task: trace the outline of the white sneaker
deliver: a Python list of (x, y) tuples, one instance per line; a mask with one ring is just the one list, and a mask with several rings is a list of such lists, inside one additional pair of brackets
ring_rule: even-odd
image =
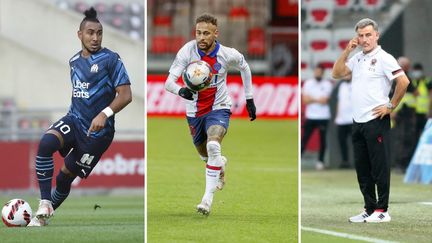
[(30, 222), (27, 226), (30, 227), (39, 227), (48, 225), (48, 221), (43, 218), (38, 219), (36, 216), (32, 218)]
[(349, 222), (354, 223), (364, 223), (366, 218), (368, 218), (370, 215), (365, 211), (364, 211), (358, 215), (350, 217), (349, 220)]
[(219, 177), (218, 185), (216, 187), (217, 190), (222, 190), (225, 184), (225, 168), (227, 164), (227, 158), (225, 156), (221, 156), (222, 167), (221, 170)]
[(208, 201), (204, 200), (199, 204), (197, 206), (197, 212), (207, 216), (211, 213), (210, 212), (211, 205)]
[(373, 223), (390, 222), (391, 220), (391, 218), (388, 212), (376, 211), (375, 210), (373, 214), (372, 214), (364, 220), (364, 222), (369, 223)]
[(26, 226), (30, 226), (30, 227), (34, 226), (38, 227), (40, 226), (44, 226), (48, 225), (48, 222), (49, 218), (53, 216), (54, 212), (54, 210), (52, 206), (52, 202), (48, 200), (40, 200), (39, 207), (36, 213), (35, 217), (33, 217), (29, 224)]

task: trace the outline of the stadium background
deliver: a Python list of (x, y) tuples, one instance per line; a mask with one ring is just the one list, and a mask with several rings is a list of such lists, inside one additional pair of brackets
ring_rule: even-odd
[[(148, 205), (148, 240), (158, 242), (264, 242), (297, 241), (297, 220), (298, 168), (297, 164), (298, 70), (298, 10), (297, 1), (235, 0), (180, 0), (148, 0), (148, 46), (147, 108), (148, 114), (148, 185), (147, 189)], [(236, 48), (244, 55), (252, 70), (255, 101), (258, 119), (251, 123), (247, 118), (244, 95), (239, 72), (231, 69), (227, 79), (228, 89), (233, 99), (233, 113), (228, 134), (224, 140), (222, 150), (231, 162), (227, 169), (229, 177), (226, 189), (216, 195), (211, 214), (207, 219), (193, 214), (204, 187), (204, 168), (192, 144), (185, 118), (184, 103), (182, 99), (164, 90), (164, 83), (177, 51), (188, 41), (194, 39), (195, 18), (205, 12), (215, 15), (218, 20), (219, 40), (223, 45)]]
[[(111, 203), (114, 205), (109, 214), (115, 213), (116, 205), (121, 205), (121, 194), (126, 199), (133, 200), (138, 211), (134, 211), (138, 218), (137, 232), (132, 232), (132, 241), (144, 238), (144, 174), (145, 170), (144, 159), (144, 46), (144, 2), (139, 0), (121, 1), (36, 0), (0, 0), (0, 129), (0, 149), (1, 159), (0, 182), (1, 201), (13, 198), (23, 198), (29, 201), (35, 211), (39, 192), (34, 173), (34, 159), (39, 138), (47, 127), (67, 113), (70, 104), (71, 90), (68, 61), (82, 47), (76, 33), (83, 16), (82, 12), (90, 6), (95, 6), (104, 25), (103, 45), (119, 53), (128, 71), (132, 84), (133, 102), (116, 116), (116, 135), (113, 143), (96, 167), (87, 181), (74, 180), (71, 199), (65, 202), (65, 208), (77, 206), (84, 202), (90, 204), (96, 200), (106, 206)], [(56, 174), (63, 162), (56, 152), (55, 161)], [(56, 224), (61, 224), (68, 221), (62, 221), (62, 216), (57, 216)], [(103, 241), (102, 231), (96, 232), (99, 236)], [(59, 229), (60, 239), (64, 237)], [(76, 222), (71, 219), (70, 223)]]
[[(318, 145), (317, 132), (314, 140), (309, 142), (308, 150), (301, 160), (302, 176), (301, 197), (302, 242), (335, 242), (358, 241), (377, 242), (381, 240), (392, 242), (429, 242), (430, 229), (423, 213), (430, 210), (430, 185), (404, 184), (404, 174), (397, 170), (392, 170), (392, 179), (389, 210), (393, 221), (388, 225), (371, 226), (346, 223), (348, 218), (362, 210), (362, 201), (354, 169), (336, 170), (341, 161), (334, 119), (337, 101), (335, 89), (330, 99), (330, 105), (332, 112), (332, 119), (329, 123), (327, 133), (327, 149), (325, 159), (326, 171), (312, 171), (317, 155)], [(432, 76), (431, 53), (432, 49), (429, 43), (432, 36), (428, 30), (430, 19), (429, 13), (432, 8), (432, 2), (423, 0), (349, 0), (345, 1), (329, 0), (302, 0), (301, 5), (301, 78), (302, 82), (313, 76), (313, 67), (319, 64), (326, 67), (325, 77), (330, 78), (333, 64), (350, 39), (355, 36), (354, 25), (362, 18), (368, 17), (376, 20), (379, 25), (380, 37), (379, 43), (384, 49), (395, 57), (405, 56), (411, 59), (411, 63), (422, 63), (426, 77)], [(405, 151), (392, 149), (392, 156)], [(352, 148), (350, 148), (351, 162), (352, 167)], [(337, 81), (334, 81), (334, 87), (337, 87)], [(406, 134), (407, 137), (415, 134)], [(415, 222), (415, 227), (410, 226)]]

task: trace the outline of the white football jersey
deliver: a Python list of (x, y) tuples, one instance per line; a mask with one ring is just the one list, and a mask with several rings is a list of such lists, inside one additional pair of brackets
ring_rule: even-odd
[(253, 99), (252, 89), (251, 72), (249, 66), (240, 52), (233, 48), (226, 47), (217, 42), (214, 50), (207, 55), (197, 48), (196, 40), (192, 40), (184, 45), (178, 52), (174, 61), (169, 70), (170, 75), (166, 81), (165, 87), (169, 91), (177, 95), (181, 87), (176, 82), (188, 64), (194, 61), (201, 60), (205, 61), (212, 67), (213, 75), (209, 88), (200, 92), (194, 93), (192, 101), (186, 100), (186, 115), (189, 117), (198, 117), (206, 114), (212, 110), (223, 109), (230, 109), (232, 104), (227, 88), (226, 81), (228, 71), (230, 67), (238, 69), (241, 73), (246, 99)]

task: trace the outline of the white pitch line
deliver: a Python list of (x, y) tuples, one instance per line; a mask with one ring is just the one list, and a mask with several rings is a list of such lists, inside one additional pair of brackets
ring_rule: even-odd
[(346, 233), (342, 233), (333, 231), (326, 230), (302, 226), (301, 229), (307, 231), (330, 235), (338, 237), (350, 239), (354, 240), (358, 240), (375, 243), (398, 243), (394, 241), (389, 241), (375, 238), (360, 236)]
[(432, 202), (418, 202), (418, 204), (427, 205), (432, 205)]

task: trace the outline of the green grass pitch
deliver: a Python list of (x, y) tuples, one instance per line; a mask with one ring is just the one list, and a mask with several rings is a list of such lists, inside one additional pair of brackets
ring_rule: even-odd
[[(363, 208), (363, 199), (357, 183), (356, 174), (354, 170), (330, 170), (321, 172), (313, 171), (302, 171), (302, 197), (301, 222), (302, 226), (366, 237), (387, 241), (400, 242), (431, 242), (432, 239), (431, 216), (432, 205), (421, 204), (418, 202), (432, 202), (432, 192), (430, 185), (408, 184), (403, 184), (403, 176), (400, 174), (393, 173), (391, 182), (389, 212), (392, 218), (392, 222), (379, 224), (370, 224), (360, 223), (355, 224), (347, 222), (349, 217), (361, 212)], [(322, 239), (318, 242), (360, 242), (307, 231), (302, 231), (302, 243), (317, 242), (316, 239)]]
[[(139, 195), (135, 196), (77, 196), (71, 195), (56, 212), (49, 225), (45, 227), (30, 227), (8, 228), (2, 222), (0, 228), (0, 242), (44, 242), (42, 243), (52, 242), (144, 242), (144, 197)], [(32, 207), (33, 213), (37, 210), (38, 202), (34, 196), (20, 196), (29, 202)], [(9, 197), (1, 196), (0, 199), (3, 204), (13, 198)], [(101, 207), (94, 211), (94, 204), (100, 205)]]
[(232, 119), (228, 133), (222, 144), (222, 152), (229, 160), (226, 171), (227, 183), (223, 191), (216, 192), (211, 214), (207, 217), (196, 213), (196, 205), (200, 202), (205, 186), (205, 164), (200, 160), (191, 140), (187, 123), (185, 119), (148, 118), (148, 147), (147, 178), (148, 242), (298, 242), (298, 148), (297, 121), (277, 120), (257, 120), (253, 122), (241, 119)]

